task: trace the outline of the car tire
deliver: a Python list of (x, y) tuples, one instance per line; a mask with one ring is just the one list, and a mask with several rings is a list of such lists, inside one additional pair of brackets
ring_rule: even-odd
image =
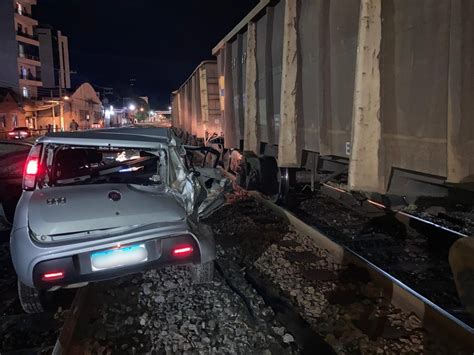
[(18, 280), (18, 293), (20, 301), (22, 307), (25, 312), (31, 314), (40, 313), (44, 312), (44, 309), (41, 298), (41, 291), (23, 284), (22, 282)]
[(212, 282), (214, 275), (214, 263), (215, 262), (212, 261), (201, 264), (192, 265), (191, 264), (190, 269), (192, 280), (194, 284), (201, 284), (208, 283)]

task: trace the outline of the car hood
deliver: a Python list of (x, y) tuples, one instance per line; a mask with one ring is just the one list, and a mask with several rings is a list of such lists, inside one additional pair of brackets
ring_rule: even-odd
[(186, 213), (181, 203), (163, 188), (124, 184), (101, 184), (97, 185), (82, 185), (68, 186), (39, 190), (35, 191), (30, 198), (28, 214), (29, 226), (32, 232), (38, 236), (65, 234), (89, 231), (105, 230), (113, 228), (137, 226), (155, 223), (183, 221), (186, 217)]

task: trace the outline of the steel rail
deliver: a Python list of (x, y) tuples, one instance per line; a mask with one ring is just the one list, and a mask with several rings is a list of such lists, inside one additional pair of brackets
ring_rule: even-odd
[(325, 249), (339, 262), (346, 265), (351, 263), (368, 271), (371, 276), (373, 281), (383, 289), (387, 298), (390, 297), (391, 303), (395, 306), (407, 312), (412, 312), (418, 316), (422, 322), (423, 326), (427, 329), (441, 337), (446, 338), (451, 342), (455, 341), (460, 344), (470, 352), (474, 352), (474, 329), (456, 318), (417, 292), (355, 252), (336, 243), (315, 228), (307, 224), (290, 212), (265, 198), (260, 193), (250, 190), (249, 195), (277, 214), (282, 217), (300, 233), (309, 237), (313, 240), (318, 247)]
[(91, 307), (90, 299), (93, 298), (94, 287), (90, 284), (88, 285), (77, 290), (77, 291), (67, 317), (61, 329), (52, 352), (52, 355), (66, 355), (83, 354), (81, 347), (78, 343), (78, 332), (89, 319)]
[[(460, 238), (469, 237), (464, 234), (451, 229), (436, 223), (416, 216), (406, 212), (405, 211), (393, 210), (386, 206), (378, 202), (368, 199), (365, 202), (366, 202), (379, 209), (393, 212), (399, 221), (409, 226), (410, 221), (416, 221), (427, 226), (429, 228), (440, 230), (444, 232), (451, 237), (459, 239)], [(322, 187), (327, 188), (342, 195), (351, 196), (350, 192), (344, 189), (339, 188), (323, 182)], [(324, 189), (320, 190), (324, 193)]]

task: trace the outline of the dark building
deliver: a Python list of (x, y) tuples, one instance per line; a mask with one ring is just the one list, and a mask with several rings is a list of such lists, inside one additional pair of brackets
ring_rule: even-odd
[(37, 98), (38, 90), (42, 85), (41, 78), (41, 65), (39, 57), (39, 42), (36, 33), (37, 20), (32, 17), (31, 12), (32, 6), (36, 5), (36, 0), (0, 0), (0, 87), (4, 87), (11, 88), (25, 97)]
[(39, 52), (41, 61), (42, 82), (45, 88), (53, 88), (58, 87), (67, 89), (71, 88), (69, 59), (68, 42), (68, 37), (62, 35), (61, 31), (45, 26), (37, 27), (37, 31), (40, 44)]

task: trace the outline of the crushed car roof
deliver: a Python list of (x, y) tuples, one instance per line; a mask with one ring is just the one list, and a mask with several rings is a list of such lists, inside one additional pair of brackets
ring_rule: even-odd
[(171, 130), (167, 128), (159, 128), (155, 127), (151, 128), (133, 127), (127, 128), (117, 128), (99, 129), (83, 131), (67, 132), (51, 132), (46, 134), (37, 140), (38, 143), (78, 144), (79, 145), (95, 145), (106, 146), (110, 145), (124, 147), (136, 147), (159, 148), (170, 144), (175, 138)]

